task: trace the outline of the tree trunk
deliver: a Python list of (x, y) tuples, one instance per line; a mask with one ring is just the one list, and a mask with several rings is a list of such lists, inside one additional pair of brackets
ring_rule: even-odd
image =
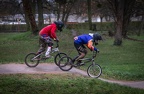
[(26, 26), (26, 30), (29, 31), (30, 31), (30, 23), (28, 18), (28, 14), (27, 16), (25, 12), (25, 16)]
[(65, 13), (64, 23), (66, 23), (69, 16), (71, 10), (75, 2), (71, 3), (68, 3), (69, 8), (68, 6), (67, 9)]
[(116, 3), (119, 3), (117, 8), (116, 11), (117, 9), (116, 13), (117, 17), (116, 15), (116, 31), (115, 36), (114, 45), (120, 46), (122, 43), (122, 33), (124, 29), (123, 27), (124, 17), (124, 3), (125, 5), (124, 0), (120, 0), (120, 1)]
[(114, 39), (115, 37), (114, 44), (115, 45), (120, 46), (122, 43), (122, 29), (123, 27), (121, 21), (118, 21), (116, 27), (116, 31), (115, 35)]
[(66, 15), (66, 4), (64, 4), (63, 6), (62, 15), (63, 13), (62, 18), (63, 23)]
[(92, 24), (91, 15), (92, 17), (91, 12), (91, 0), (87, 0), (88, 12), (88, 19), (89, 25), (89, 29), (92, 30)]
[(130, 20), (130, 18), (133, 12), (133, 8), (136, 0), (107, 0), (109, 4), (109, 9), (111, 9), (114, 15), (114, 19), (116, 23), (115, 26), (116, 24), (115, 28), (116, 26), (115, 36), (114, 45), (120, 46), (122, 43), (122, 36), (125, 37), (127, 37), (127, 28), (129, 24)]
[(21, 0), (23, 1), (23, 5), (24, 9), (25, 12), (28, 17), (31, 27), (32, 32), (35, 36), (36, 35), (38, 31), (37, 28), (37, 27), (34, 16), (32, 12), (31, 2), (30, 4), (29, 0)]
[(43, 10), (42, 1), (41, 0), (37, 0), (38, 12), (38, 26), (39, 30), (43, 27), (44, 23), (43, 16)]
[(140, 36), (141, 32), (142, 28), (143, 30), (144, 22), (144, 15), (143, 15), (141, 20), (140, 27), (138, 31), (138, 34), (136, 35)]
[(102, 34), (102, 21), (103, 17), (101, 15), (100, 18), (100, 30)]
[(61, 8), (61, 4), (58, 4), (57, 16), (57, 20), (61, 19), (60, 18), (60, 14)]

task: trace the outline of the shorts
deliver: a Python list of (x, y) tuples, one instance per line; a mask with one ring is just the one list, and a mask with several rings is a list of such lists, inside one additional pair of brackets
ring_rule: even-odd
[(40, 44), (51, 46), (53, 46), (53, 43), (51, 38), (49, 37), (45, 38), (40, 36), (39, 43), (40, 41)]
[(80, 53), (85, 53), (86, 55), (87, 52), (86, 47), (84, 45), (80, 44), (78, 44), (74, 42), (74, 45), (80, 55)]

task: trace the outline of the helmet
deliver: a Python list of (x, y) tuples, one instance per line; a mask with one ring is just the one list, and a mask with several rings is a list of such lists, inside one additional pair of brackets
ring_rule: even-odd
[(55, 23), (59, 31), (62, 31), (62, 26), (63, 28), (64, 24), (62, 21), (57, 21), (53, 22)]
[(100, 34), (96, 33), (94, 34), (93, 35), (93, 42), (97, 45), (98, 44), (98, 40), (102, 40), (102, 38)]

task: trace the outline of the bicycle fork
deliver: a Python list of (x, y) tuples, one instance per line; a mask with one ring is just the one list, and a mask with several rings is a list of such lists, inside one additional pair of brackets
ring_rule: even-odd
[(92, 65), (95, 65), (94, 59), (90, 60), (92, 61)]

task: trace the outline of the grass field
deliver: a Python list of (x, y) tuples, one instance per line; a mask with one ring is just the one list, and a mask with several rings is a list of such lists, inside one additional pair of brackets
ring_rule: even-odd
[(99, 79), (93, 79), (86, 77), (85, 78), (81, 76), (73, 74), (54, 75), (50, 74), (18, 74), (16, 75), (0, 75), (0, 93), (3, 94), (143, 94), (144, 92), (144, 90), (140, 89), (136, 89), (128, 87), (122, 86), (120, 86), (116, 84), (112, 84), (98, 80)]
[[(100, 41), (98, 46), (97, 47), (100, 51), (100, 52), (97, 57), (96, 60), (97, 63), (100, 64), (103, 70), (103, 74), (102, 76), (106, 78), (111, 78), (125, 80), (144, 80), (144, 43), (142, 42), (133, 41), (129, 40), (123, 40), (123, 42), (122, 46), (114, 46), (113, 43), (114, 39), (113, 38), (105, 37), (105, 39), (104, 41)], [(0, 54), (1, 60), (0, 58), (0, 63), (13, 63), (11, 62), (20, 63), (24, 63), (24, 57), (30, 52), (36, 52), (39, 48), (38, 40), (38, 36), (33, 36), (28, 32), (26, 33), (1, 33), (0, 36), (0, 50), (1, 48)], [(65, 30), (64, 32), (56, 34), (58, 35), (60, 40), (59, 44), (60, 48), (60, 51), (65, 53), (69, 55), (71, 57), (73, 57), (78, 54), (77, 53), (73, 45), (73, 38), (70, 31)], [(46, 63), (53, 63), (53, 58), (51, 59), (46, 61)], [(91, 52), (89, 50), (87, 57), (89, 57), (91, 56)], [(88, 65), (88, 63), (86, 66), (82, 67), (82, 69), (86, 69)], [(142, 36), (139, 38), (144, 40), (144, 36)], [(79, 31), (80, 35), (82, 32), (83, 31)], [(136, 36), (133, 37), (137, 38)]]
[[(71, 75), (45, 75), (47, 74), (39, 75), (37, 74), (33, 75), (28, 75), (19, 74), (15, 75), (0, 75), (0, 94), (27, 94), (25, 93), (34, 94), (73, 94), (107, 94), (143, 94), (144, 90), (134, 89), (130, 88), (121, 86), (115, 84), (111, 84), (99, 81), (98, 79), (85, 78), (77, 76)], [(113, 43), (114, 39), (109, 37), (105, 37), (105, 40), (100, 42), (98, 46), (97, 47), (100, 51), (100, 52), (95, 60), (102, 68), (103, 69), (102, 78), (112, 79), (123, 80), (144, 80), (144, 43), (135, 41), (127, 40), (124, 39), (123, 42), (122, 46), (114, 46)], [(24, 63), (24, 57), (30, 52), (35, 52), (39, 49), (38, 42), (38, 36), (33, 36), (28, 32), (24, 33), (1, 33), (0, 36), (0, 62), (1, 64), (10, 63)], [(73, 45), (73, 38), (71, 34), (72, 33), (67, 30), (64, 31), (64, 32), (56, 34), (59, 36), (60, 41), (59, 45), (60, 47), (60, 51), (63, 52), (67, 53), (69, 56), (73, 57), (78, 54), (77, 53)], [(130, 36), (132, 37), (144, 40), (144, 36), (136, 37), (138, 36)], [(84, 65), (86, 66), (81, 67), (81, 69), (86, 70), (89, 64)], [(44, 61), (47, 63), (53, 63), (53, 59), (49, 59), (51, 60)], [(92, 56), (90, 50), (87, 56), (88, 57)], [(80, 34), (84, 33), (81, 31), (79, 31), (79, 35)], [(87, 34), (89, 32), (83, 31)]]

